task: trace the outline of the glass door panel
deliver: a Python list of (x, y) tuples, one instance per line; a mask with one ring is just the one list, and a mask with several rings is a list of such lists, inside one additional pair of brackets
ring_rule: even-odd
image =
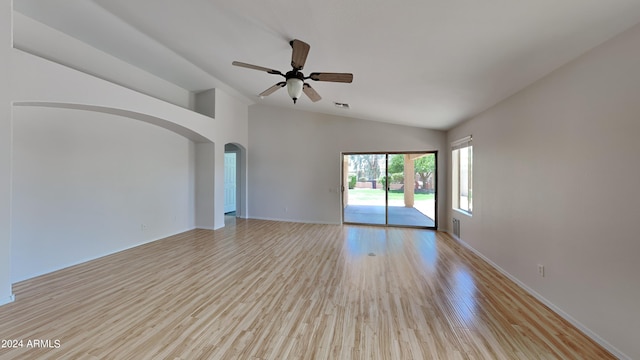
[(343, 165), (347, 171), (343, 171), (345, 175), (345, 192), (343, 204), (344, 206), (344, 222), (352, 223), (386, 225), (386, 200), (384, 183), (379, 182), (383, 179), (386, 169), (386, 154), (351, 154), (349, 155), (344, 155), (345, 160)]
[(398, 153), (389, 155), (388, 176), (389, 181), (388, 190), (388, 225), (419, 227), (435, 227), (435, 196), (436, 162), (434, 153)]

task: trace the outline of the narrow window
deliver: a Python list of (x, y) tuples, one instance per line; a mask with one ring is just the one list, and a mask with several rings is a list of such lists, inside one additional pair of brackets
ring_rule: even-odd
[(462, 211), (471, 214), (473, 209), (472, 202), (472, 172), (473, 154), (472, 137), (469, 136), (452, 143), (452, 205), (453, 209)]

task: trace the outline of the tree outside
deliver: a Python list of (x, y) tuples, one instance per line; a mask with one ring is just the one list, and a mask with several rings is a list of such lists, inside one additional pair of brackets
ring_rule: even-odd
[(356, 176), (358, 181), (365, 180), (365, 181), (372, 180), (377, 180), (383, 171), (384, 170), (381, 165), (381, 160), (384, 161), (384, 155), (378, 154), (357, 154), (353, 155), (349, 155), (350, 166)]
[[(414, 167), (419, 185), (420, 189), (433, 190), (432, 177), (435, 171), (435, 155), (429, 154), (419, 158), (414, 161)], [(400, 183), (404, 182), (404, 154), (395, 154), (390, 156), (388, 169), (391, 179), (391, 183)]]

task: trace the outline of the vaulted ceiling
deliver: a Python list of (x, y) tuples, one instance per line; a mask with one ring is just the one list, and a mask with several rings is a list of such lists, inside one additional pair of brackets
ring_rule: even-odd
[[(481, 112), (640, 21), (640, 0), (448, 0), (406, 0), (392, 1), (370, 0), (284, 0), (262, 1), (230, 0), (15, 0), (14, 8), (18, 11), (186, 89), (195, 92), (223, 84), (233, 93), (249, 102), (435, 129), (447, 129)], [(295, 106), (284, 89), (262, 99), (256, 95), (282, 79), (278, 76), (230, 65), (235, 60), (284, 71), (290, 70), (291, 52), (289, 41), (297, 38), (309, 43), (311, 48), (304, 70), (305, 74), (312, 71), (351, 72), (355, 76), (352, 84), (311, 82), (323, 99), (315, 104), (303, 97)], [(335, 108), (334, 102), (351, 104), (349, 110)]]

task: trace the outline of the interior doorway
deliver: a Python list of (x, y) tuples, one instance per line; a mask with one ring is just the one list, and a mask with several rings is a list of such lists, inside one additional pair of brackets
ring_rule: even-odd
[(246, 152), (245, 148), (238, 144), (232, 143), (226, 143), (224, 149), (224, 204), (225, 222), (233, 220), (237, 217), (246, 218)]
[(385, 152), (383, 153), (343, 153), (342, 165), (343, 181), (343, 223), (356, 224), (428, 228), (437, 229), (437, 152)]
[(236, 162), (237, 157), (235, 152), (225, 152), (224, 157), (224, 190), (225, 196), (224, 209), (225, 215), (236, 211), (236, 192), (237, 186), (236, 182), (237, 172), (237, 167)]

